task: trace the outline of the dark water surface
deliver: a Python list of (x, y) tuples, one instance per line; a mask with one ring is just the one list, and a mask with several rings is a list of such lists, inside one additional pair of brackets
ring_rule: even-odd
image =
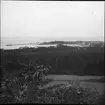
[[(52, 86), (56, 84), (67, 84), (65, 85), (72, 84), (69, 86), (73, 85), (72, 86), (76, 87), (80, 86), (84, 88), (96, 88), (97, 90), (100, 94), (104, 94), (105, 87), (105, 83), (103, 82), (93, 82), (89, 81), (89, 83), (88, 80), (92, 79), (96, 79), (97, 80), (103, 78), (103, 76), (82, 76), (68, 75), (49, 75), (45, 78), (53, 79), (54, 80), (43, 87), (46, 88), (50, 86)], [(87, 81), (85, 81), (86, 79)]]

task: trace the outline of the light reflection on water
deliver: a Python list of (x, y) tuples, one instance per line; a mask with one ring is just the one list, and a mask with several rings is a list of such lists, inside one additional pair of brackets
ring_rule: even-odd
[(0, 48), (7, 49), (17, 49), (25, 47), (30, 47), (28, 48), (33, 47), (35, 48), (40, 47), (47, 47), (54, 46), (55, 48), (56, 44), (54, 45), (55, 44), (51, 45), (18, 45), (8, 46), (4, 46)]
[[(32, 47), (34, 48), (43, 47), (50, 47), (51, 46), (56, 47), (58, 45), (56, 44), (48, 44), (46, 45), (42, 44), (44, 45), (32, 44), (29, 44), (25, 45), (17, 45), (7, 46), (5, 45), (1, 46), (1, 48), (6, 49), (17, 49), (25, 47), (30, 47), (28, 48)], [(76, 46), (83, 47), (89, 47), (87, 46), (81, 45), (77, 44), (79, 45), (75, 44), (63, 44), (63, 45), (67, 46), (78, 47)]]
[(48, 75), (47, 78), (50, 78), (56, 80), (83, 80), (96, 79), (100, 79), (105, 77), (103, 76), (83, 76), (69, 75)]

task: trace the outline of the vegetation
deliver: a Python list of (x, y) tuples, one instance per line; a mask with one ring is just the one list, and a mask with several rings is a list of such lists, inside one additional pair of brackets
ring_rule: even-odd
[[(57, 104), (102, 104), (103, 100), (102, 102), (102, 96), (100, 96), (96, 90), (94, 88), (93, 90), (91, 89), (89, 90), (88, 88), (84, 89), (80, 87), (76, 88), (72, 87), (67, 87), (64, 85), (57, 85), (51, 88), (50, 86), (48, 89), (44, 89), (40, 91), (39, 90), (38, 96), (41, 98), (38, 98), (37, 102), (39, 103), (43, 103), (46, 104), (44, 103), (54, 104), (52, 103)], [(101, 101), (100, 100), (101, 97)]]
[[(39, 48), (29, 48), (27, 47), (18, 49), (10, 50), (6, 50), (0, 49), (1, 60), (0, 71), (1, 77), (0, 100), (0, 104), (13, 103), (44, 103), (49, 104), (47, 103), (68, 104), (99, 104), (103, 103), (104, 99), (104, 95), (100, 95), (97, 91), (96, 89), (87, 89), (89, 88), (84, 89), (79, 86), (74, 87), (72, 86), (69, 87), (65, 85), (56, 85), (52, 87), (47, 88), (43, 88), (43, 85), (47, 84), (53, 80), (46, 79), (45, 76), (48, 74), (54, 74), (85, 75), (95, 75), (99, 76), (104, 75), (104, 47), (100, 47), (99, 44), (95, 46), (91, 46), (86, 48), (85, 47), (81, 48), (75, 47), (64, 46), (58, 42), (55, 42), (58, 44), (57, 47), (53, 47), (43, 48), (45, 47)], [(99, 80), (102, 81), (104, 80)]]
[(37, 91), (42, 84), (41, 84), (44, 79), (44, 77), (48, 71), (49, 69), (50, 68), (45, 66), (39, 65), (37, 64), (34, 68), (34, 66), (30, 64), (31, 65), (29, 65), (25, 68), (19, 70), (18, 68), (18, 71), (20, 72), (15, 72), (13, 71), (9, 72), (8, 73), (6, 68), (2, 68), (2, 75), (3, 75), (1, 79), (2, 83), (2, 87), (0, 89), (1, 94), (0, 95), (0, 102), (3, 103), (12, 103), (33, 102), (33, 96), (35, 92), (36, 91)]
[[(30, 63), (29, 64), (25, 66), (21, 69), (18, 69), (19, 72), (15, 72), (12, 70), (11, 72), (7, 72), (7, 68), (3, 67), (2, 70), (2, 88), (0, 88), (0, 93), (1, 91), (0, 98), (0, 102), (1, 104), (14, 103), (34, 103), (53, 104), (51, 103), (58, 104), (98, 104), (96, 105), (104, 103), (103, 102), (103, 98), (104, 96), (99, 95), (99, 93), (94, 89), (84, 89), (78, 86), (79, 87), (68, 87), (65, 85), (57, 85), (53, 87), (51, 87), (44, 89), (40, 89), (40, 87), (43, 87), (44, 81), (46, 82), (45, 78), (43, 78), (47, 75), (48, 71), (52, 68), (47, 65), (42, 65), (38, 64), (34, 65)], [(21, 65), (19, 64), (21, 67), (22, 63), (21, 62)]]
[(50, 74), (60, 74), (77, 75), (92, 75), (103, 76), (104, 74), (104, 47), (100, 47), (94, 46), (80, 48), (76, 47), (64, 46), (60, 44), (59, 43), (57, 47), (52, 47), (44, 48), (46, 47), (38, 48), (26, 48), (26, 47), (22, 49), (8, 50), (1, 50), (2, 58), (2, 66), (6, 66), (10, 62), (17, 62), (17, 60), (18, 60), (25, 63), (27, 65), (30, 60), (33, 64), (37, 63), (46, 65), (47, 64), (51, 65), (52, 67), (52, 68), (49, 73)]

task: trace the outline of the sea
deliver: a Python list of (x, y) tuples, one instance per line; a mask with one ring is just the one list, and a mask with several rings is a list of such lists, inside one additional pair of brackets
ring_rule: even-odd
[[(58, 45), (56, 44), (46, 44), (48, 45), (44, 44), (43, 45), (41, 44), (42, 45), (38, 44), (44, 42), (49, 42), (53, 40), (46, 41), (48, 40), (39, 39), (41, 40), (37, 39), (33, 38), (35, 37), (31, 38), (33, 37), (29, 38), (29, 37), (24, 38), (22, 37), (23, 38), (17, 37), (4, 37), (2, 38), (1, 39), (1, 44), (0, 48), (3, 49), (17, 49), (27, 47), (31, 48), (30, 47), (38, 48), (36, 47), (50, 47), (51, 46), (55, 47)], [(79, 45), (75, 44), (63, 44), (65, 45), (75, 47), (79, 46), (80, 47), (86, 47), (86, 45), (81, 45), (77, 44)], [(13, 46), (6, 46), (10, 44)]]

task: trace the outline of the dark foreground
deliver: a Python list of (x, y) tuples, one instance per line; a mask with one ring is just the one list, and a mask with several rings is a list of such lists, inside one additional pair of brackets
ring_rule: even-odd
[[(52, 81), (53, 80), (44, 78), (46, 76), (49, 74), (55, 74), (59, 75), (63, 74), (67, 75), (90, 76), (104, 76), (104, 47), (96, 46), (85, 48), (72, 47), (64, 46), (59, 46), (56, 48), (51, 47), (47, 48), (36, 48), (38, 49), (32, 48), (26, 48), (14, 50), (1, 50), (1, 72), (0, 74), (2, 74), (1, 77), (2, 85), (0, 89), (0, 102), (1, 104), (8, 103), (45, 103), (72, 104), (100, 104), (104, 103), (104, 91), (103, 94), (99, 94), (99, 93), (95, 87), (88, 88), (89, 84), (84, 88), (79, 85), (73, 85), (73, 82), (69, 82), (69, 84), (65, 84), (61, 85), (62, 84), (56, 84), (52, 86), (49, 85), (46, 89), (42, 87), (46, 85), (51, 83), (48, 83)], [(79, 84), (79, 82), (76, 83)], [(74, 82), (76, 81), (75, 79)]]

